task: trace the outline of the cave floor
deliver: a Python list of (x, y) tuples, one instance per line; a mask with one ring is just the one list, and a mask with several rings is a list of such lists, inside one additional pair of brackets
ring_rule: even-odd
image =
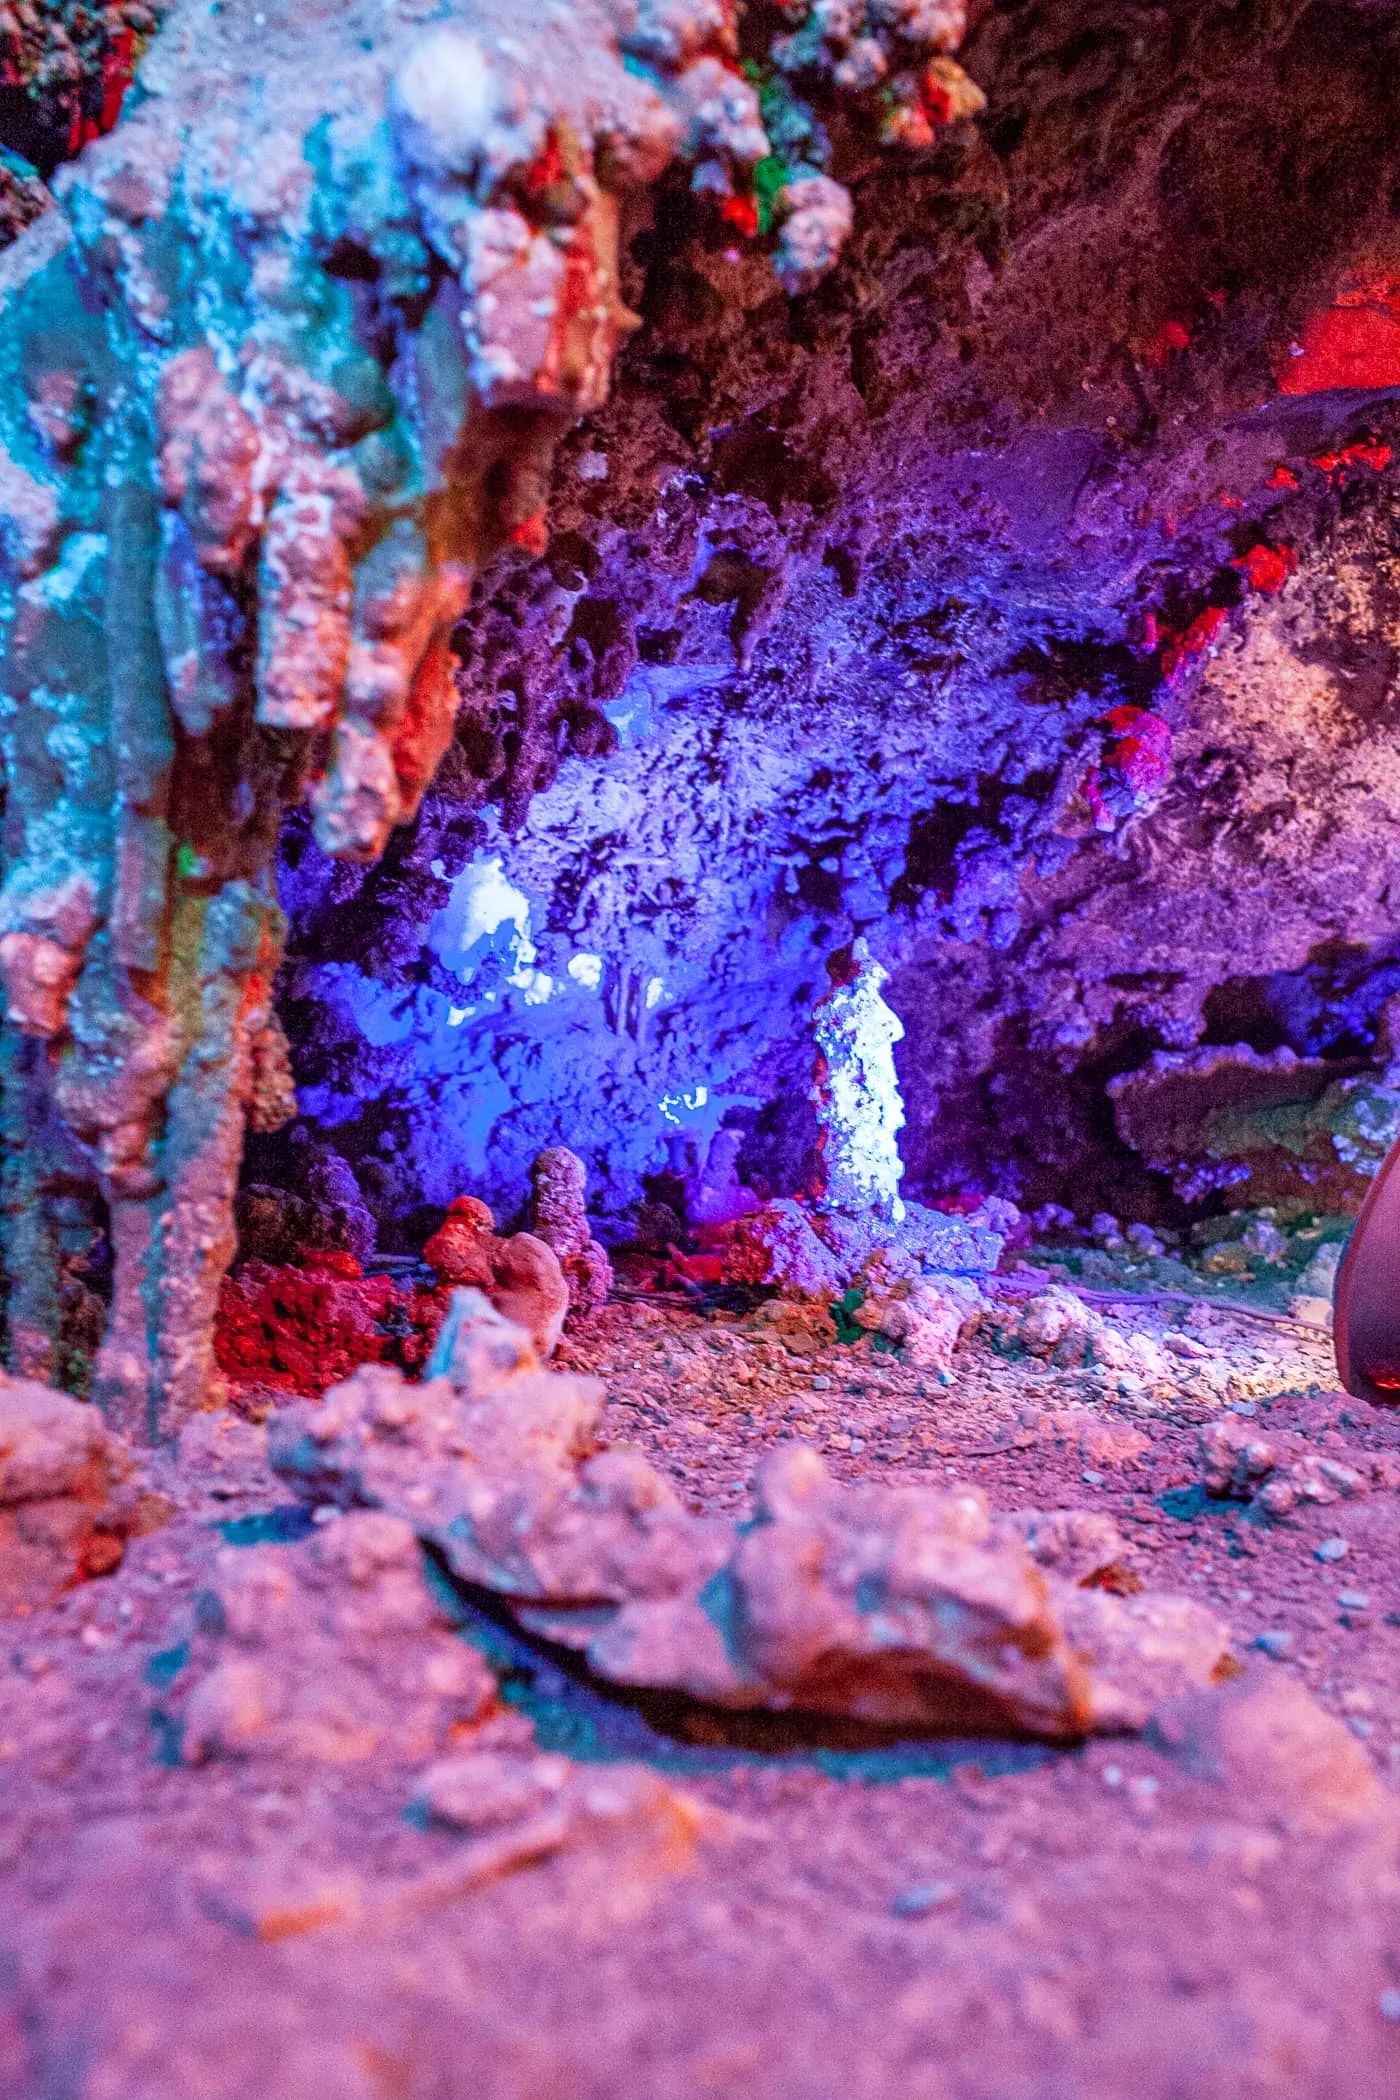
[[(1337, 1394), (1326, 1339), (1209, 1309), (1187, 1319), (1202, 1352), (1166, 1397), (971, 1343), (945, 1383), (861, 1342), (834, 1345), (725, 1313), (639, 1301), (611, 1306), (567, 1336), (559, 1359), (607, 1382), (607, 1436), (643, 1448), (695, 1507), (740, 1511), (759, 1455), (782, 1437), (807, 1436), (839, 1478), (976, 1483), (997, 1508), (1078, 1506), (1112, 1516), (1127, 1540), (1118, 1580), (1198, 1595), (1228, 1621), (1246, 1681), (1296, 1676), (1338, 1725), (1258, 1787), (1164, 1731), (1072, 1749), (983, 1741), (871, 1745), (799, 1739), (762, 1748), (702, 1716), (660, 1716), (602, 1696), (466, 1607), (464, 1628), (498, 1668), (506, 1707), (481, 1725), (482, 1742), (534, 1740), (596, 1765), (649, 1762), (694, 1805), (693, 1841), (565, 1851), (466, 1892), (430, 1878), (455, 1841), (405, 1817), (413, 1769), (371, 1757), (319, 1763), (263, 1755), (182, 1765), (173, 1721), (199, 1593), (224, 1542), (263, 1537), (287, 1490), (264, 1469), (254, 1432), (206, 1443), (200, 1464), (153, 1459), (147, 1484), (170, 1508), (114, 1573), (7, 1627), (0, 1705), (0, 2093), (86, 2100), (456, 2100), (665, 2100), (716, 2095), (899, 2100), (1370, 2100), (1400, 2089), (1400, 1501), (1392, 1487), (1301, 1508), (1280, 1524), (1201, 1493), (1200, 1428), (1225, 1412), (1303, 1434), (1321, 1452), (1400, 1454), (1400, 1421)], [(1123, 1331), (1181, 1325), (1180, 1306), (1142, 1306)]]

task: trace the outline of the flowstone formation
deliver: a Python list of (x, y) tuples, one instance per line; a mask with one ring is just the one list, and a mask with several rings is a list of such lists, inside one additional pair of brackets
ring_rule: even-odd
[(0, 534), (5, 556), (3, 746), (8, 788), (0, 952), (5, 991), (6, 1254), (12, 1362), (47, 1374), (61, 1339), (60, 1270), (105, 1219), (115, 1256), (112, 1308), (93, 1388), (114, 1419), (144, 1438), (166, 1432), (217, 1389), (211, 1321), (233, 1245), (232, 1202), (245, 1126), (272, 1129), (292, 1111), (285, 1046), (270, 1006), (284, 936), (272, 865), (283, 810), (306, 800), (325, 853), (368, 862), (415, 812), (451, 737), (458, 699), (450, 640), (483, 559), (504, 546), (543, 556), (550, 460), (570, 421), (602, 405), (617, 344), (636, 323), (619, 298), (619, 241), (671, 159), (684, 157), (699, 196), (775, 230), (778, 281), (801, 291), (831, 265), (850, 224), (849, 199), (824, 169), (820, 122), (779, 78), (848, 97), (894, 141), (966, 112), (978, 102), (946, 55), (962, 29), (957, 7), (872, 3), (868, 20), (792, 10), (797, 33), (756, 66), (787, 129), (770, 139), (754, 79), (739, 68), (735, 10), (674, 0), (521, 10), (500, 0), (473, 0), (425, 23), (419, 6), (240, 0), (217, 11), (183, 0), (144, 57), (121, 125), (54, 178), (57, 205), (17, 240), (0, 267)]

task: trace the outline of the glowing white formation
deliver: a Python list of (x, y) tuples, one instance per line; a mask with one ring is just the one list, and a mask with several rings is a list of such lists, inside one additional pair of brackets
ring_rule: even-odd
[(880, 995), (889, 974), (871, 955), (865, 939), (858, 939), (851, 949), (851, 970), (816, 1006), (813, 1019), (818, 1051), (811, 1094), (820, 1126), (819, 1146), (824, 1168), (823, 1207), (856, 1216), (875, 1214), (897, 1224), (905, 1214), (897, 1189), (904, 1170), (895, 1138), (905, 1119), (892, 1048), (905, 1035), (903, 1024)]
[(691, 1091), (664, 1095), (657, 1105), (661, 1113), (669, 1122), (680, 1125), (683, 1119), (676, 1111), (682, 1108), (694, 1114), (705, 1108), (711, 1097), (707, 1086), (699, 1084)]
[[(471, 863), (454, 879), (448, 902), (434, 923), (431, 939), (440, 960), (466, 984), (471, 984), (477, 969), (476, 951), (482, 942), (492, 942), (503, 926), (514, 928), (507, 941), (510, 966), (506, 981), (524, 994), (526, 1005), (546, 1002), (554, 990), (553, 978), (535, 967), (537, 951), (529, 932), (529, 899), (506, 878), (500, 857), (489, 856)], [(453, 1009), (449, 1025), (457, 1026), (473, 1009)]]

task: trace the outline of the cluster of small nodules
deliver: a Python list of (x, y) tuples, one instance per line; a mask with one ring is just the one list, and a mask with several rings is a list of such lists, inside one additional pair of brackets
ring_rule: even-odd
[(941, 125), (978, 114), (985, 105), (984, 95), (948, 55), (960, 45), (967, 23), (964, 0), (787, 0), (782, 12), (799, 25), (792, 34), (774, 40), (772, 56), (783, 73), (796, 77), (820, 76), (845, 93), (878, 96), (880, 133), (885, 142), (913, 148), (929, 147)]
[(215, 1332), (216, 1357), (222, 1371), (240, 1387), (316, 1395), (366, 1363), (393, 1363), (413, 1374), (420, 1370), (430, 1352), (446, 1310), (446, 1296), (436, 1290), (402, 1286), (386, 1275), (364, 1275), (354, 1255), (338, 1250), (315, 1250), (298, 1263), (275, 1265), (253, 1258), (222, 1282)]
[(1124, 1277), (1138, 1285), (1144, 1275), (1169, 1288), (1196, 1290), (1262, 1285), (1291, 1319), (1324, 1331), (1331, 1326), (1336, 1277), (1350, 1225), (1341, 1217), (1292, 1216), (1271, 1206), (1200, 1218), (1183, 1229), (1137, 1222), (1124, 1223), (1113, 1213), (1097, 1212), (1082, 1226), (1068, 1208), (1050, 1202), (1031, 1213), (1027, 1221), (1036, 1242), (1035, 1260), (1043, 1265), (1048, 1258), (1052, 1276), (1065, 1261), (1083, 1284), (1109, 1283)]
[[(422, 1254), (434, 1281), (402, 1283), (388, 1275), (363, 1272), (372, 1255), (372, 1223), (362, 1205), (315, 1203), (258, 1184), (244, 1192), (239, 1205), (245, 1260), (222, 1284), (216, 1333), (216, 1353), (223, 1372), (242, 1386), (316, 1395), (364, 1364), (391, 1364), (415, 1376), (421, 1372), (440, 1330), (452, 1288), (475, 1287), (503, 1315), (528, 1333), (543, 1358), (557, 1348), (568, 1313), (590, 1313), (606, 1301), (613, 1277), (606, 1251), (592, 1238), (586, 1212), (586, 1176), (581, 1160), (563, 1147), (541, 1152), (533, 1166), (532, 1232), (498, 1235), (490, 1207), (471, 1194), (455, 1198)], [(309, 1181), (320, 1193), (343, 1196), (355, 1186), (348, 1168), (337, 1160), (338, 1175), (313, 1161)], [(355, 1249), (326, 1241), (353, 1238)]]

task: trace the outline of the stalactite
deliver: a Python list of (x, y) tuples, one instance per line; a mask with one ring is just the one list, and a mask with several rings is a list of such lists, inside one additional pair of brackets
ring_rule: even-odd
[[(678, 152), (693, 161), (699, 191), (742, 200), (770, 150), (755, 83), (736, 66), (735, 10), (678, 0), (580, 6), (534, 50), (516, 36), (518, 12), (475, 0), (422, 27), (413, 1), (315, 10), (315, 68), (305, 64), (306, 6), (238, 0), (215, 13), (184, 0), (145, 55), (122, 123), (55, 176), (57, 205), (13, 245), (0, 284), (0, 535), (5, 552), (0, 720), (8, 786), (0, 958), (10, 1028), (34, 1041), (7, 1050), (8, 1122), (26, 1133), (26, 1160), (9, 1168), (12, 1351), (33, 1373), (52, 1374), (58, 1329), (52, 1266), (74, 1196), (107, 1210), (116, 1258), (114, 1301), (95, 1386), (115, 1421), (155, 1439), (218, 1390), (210, 1329), (220, 1281), (233, 1250), (232, 1203), (249, 1106), (270, 1113), (257, 1076), (282, 938), (272, 858), (282, 810), (306, 797), (326, 851), (367, 862), (415, 811), (450, 738), (457, 702), (450, 638), (482, 561), (504, 545), (542, 552), (550, 458), (569, 422), (602, 402), (619, 340), (636, 324), (619, 299), (619, 227)], [(787, 236), (778, 272), (806, 284), (835, 256), (850, 207), (821, 169), (793, 167), (782, 212), (822, 222)], [(940, 9), (929, 34), (888, 8), (870, 30), (906, 56), (954, 42), (961, 15)]]

